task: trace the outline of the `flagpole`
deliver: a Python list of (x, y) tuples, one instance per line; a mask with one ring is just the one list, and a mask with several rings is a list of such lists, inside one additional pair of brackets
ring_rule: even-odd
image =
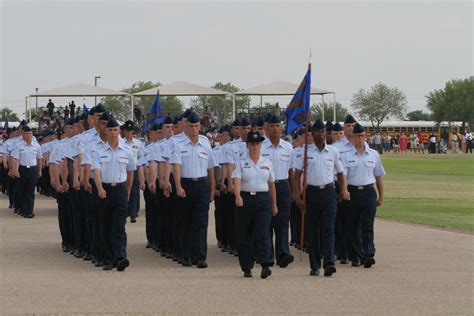
[[(305, 139), (304, 148), (304, 154), (303, 177), (303, 192), (302, 196), (303, 200), (303, 203), (306, 203), (306, 198), (307, 176), (307, 167), (308, 161), (307, 163), (308, 151), (308, 139), (309, 135), (308, 135), (310, 120), (310, 107), (309, 105), (306, 113), (305, 134), (304, 141)], [(305, 219), (305, 215), (306, 211), (304, 208), (301, 213), (301, 218), (300, 223), (301, 221), (300, 232), (300, 256), (304, 250), (304, 235)], [(311, 68), (311, 63), (309, 63), (308, 67)], [(310, 52), (310, 60), (311, 58), (311, 50)], [(308, 88), (311, 89), (311, 87)]]

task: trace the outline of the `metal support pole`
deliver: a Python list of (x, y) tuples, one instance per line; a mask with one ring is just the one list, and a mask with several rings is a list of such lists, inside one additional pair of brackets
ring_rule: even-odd
[[(97, 85), (97, 79), (99, 79), (102, 77), (100, 76), (95, 76), (94, 79), (94, 83), (96, 87)], [(97, 105), (97, 96), (93, 97), (95, 98), (95, 105)]]
[(134, 94), (130, 95), (131, 109), (131, 115), (130, 120), (132, 120), (133, 122), (134, 118), (134, 95), (132, 95)]
[(28, 96), (26, 96), (25, 99), (25, 111), (24, 115), (26, 119), (27, 116), (28, 110)]
[(263, 97), (264, 96), (260, 95), (260, 106), (262, 109), (263, 105)]
[(322, 114), (322, 119), (323, 123), (325, 119), (325, 114), (324, 105), (325, 107), (324, 98), (324, 94), (322, 94), (322, 108), (321, 106)]
[(232, 94), (232, 110), (233, 108), (232, 115), (232, 120), (235, 120), (236, 116), (236, 101), (235, 97), (236, 98), (235, 94)]
[[(37, 113), (38, 111), (38, 96), (36, 96), (36, 100), (35, 109)], [(35, 88), (36, 94), (38, 94), (38, 92), (39, 88)]]
[(336, 95), (337, 94), (333, 93), (333, 103), (334, 101), (333, 110), (333, 119), (334, 123), (337, 122), (336, 111)]
[(32, 98), (28, 97), (28, 121), (30, 124), (31, 120), (31, 99)]

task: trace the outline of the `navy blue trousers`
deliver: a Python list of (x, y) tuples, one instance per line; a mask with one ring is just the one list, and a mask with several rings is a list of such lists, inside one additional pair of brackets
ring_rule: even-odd
[(138, 170), (135, 170), (134, 173), (133, 184), (131, 189), (130, 198), (128, 202), (128, 206), (127, 210), (130, 217), (135, 218), (139, 215), (138, 214), (140, 206), (140, 191), (138, 175)]
[(103, 232), (102, 238), (103, 261), (107, 264), (127, 257), (126, 249), (127, 241), (127, 235), (125, 229), (127, 215), (128, 193), (125, 184), (118, 184), (114, 186), (103, 184), (104, 189), (107, 193), (107, 198), (99, 200), (99, 207), (101, 210), (102, 215), (100, 220), (100, 224)]
[[(290, 220), (291, 198), (291, 192), (288, 180), (284, 180), (275, 183), (276, 191), (277, 202), (278, 212), (276, 216), (272, 217), (271, 229), (270, 230), (270, 235), (272, 246), (272, 256), (276, 258), (277, 260), (284, 255), (290, 254), (289, 243), (289, 224)], [(275, 236), (275, 245), (273, 249), (273, 232)]]
[(236, 207), (235, 217), (237, 248), (239, 257), (239, 261), (242, 271), (250, 271), (253, 267), (255, 258), (259, 261), (262, 266), (270, 266), (274, 263), (271, 250), (271, 241), (269, 232), (271, 225), (272, 214), (271, 209), (272, 205), (271, 198), (268, 192), (257, 193), (255, 196), (245, 192), (241, 192), (243, 203), (243, 207)]
[(374, 236), (374, 224), (376, 212), (376, 205), (377, 195), (374, 187), (364, 188), (363, 190), (359, 190), (355, 187), (348, 185), (351, 198), (349, 205), (348, 219), (350, 228), (348, 244), (349, 246), (349, 257), (351, 261), (364, 261), (366, 257), (374, 257), (375, 253)]
[(37, 166), (32, 166), (28, 168), (24, 166), (19, 166), (20, 177), (18, 181), (18, 185), (16, 194), (18, 194), (18, 203), (20, 203), (20, 213), (27, 215), (33, 213), (34, 205), (35, 189), (38, 176)]
[(309, 251), (310, 263), (311, 269), (321, 269), (321, 228), (323, 231), (323, 244), (324, 258), (323, 267), (335, 264), (334, 260), (335, 238), (336, 212), (336, 192), (335, 188), (330, 186), (323, 189), (308, 185), (306, 195), (306, 206), (308, 215), (309, 239), (309, 243), (306, 247)]
[(184, 259), (189, 259), (193, 258), (199, 261), (207, 259), (207, 231), (208, 227), (210, 195), (210, 187), (206, 176), (195, 181), (183, 178), (181, 180), (181, 184), (186, 193), (186, 197), (178, 200), (181, 204), (180, 232), (182, 245), (182, 254)]

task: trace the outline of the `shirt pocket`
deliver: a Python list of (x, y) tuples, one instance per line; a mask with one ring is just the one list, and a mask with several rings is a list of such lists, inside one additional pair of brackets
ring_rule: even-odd
[(99, 162), (102, 163), (110, 163), (112, 159), (113, 158), (109, 155), (103, 155), (99, 156)]
[(119, 156), (118, 158), (118, 162), (126, 165), (129, 163), (129, 158), (125, 156)]
[(204, 170), (207, 170), (208, 168), (209, 155), (207, 152), (203, 151), (199, 151), (198, 154), (199, 163), (200, 167)]
[[(290, 160), (290, 156), (288, 155), (281, 155), (280, 158), (280, 162), (282, 163), (282, 167), (285, 169), (288, 169), (289, 167)], [(275, 165), (274, 167), (276, 167)]]

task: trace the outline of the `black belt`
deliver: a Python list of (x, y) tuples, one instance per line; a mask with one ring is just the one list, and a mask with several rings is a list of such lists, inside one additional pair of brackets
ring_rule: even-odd
[(268, 191), (256, 192), (251, 192), (241, 191), (241, 194), (244, 195), (254, 196), (267, 194), (269, 193)]
[(308, 188), (314, 189), (323, 190), (330, 188), (335, 188), (335, 186), (333, 182), (331, 183), (329, 183), (325, 185), (314, 186), (312, 185), (308, 185)]
[(207, 177), (199, 177), (195, 178), (181, 178), (181, 182), (197, 182), (207, 180)]
[(273, 182), (278, 183), (288, 183), (288, 179), (283, 179), (279, 180), (276, 180)]
[(375, 186), (372, 184), (368, 184), (370, 185), (353, 186), (355, 185), (348, 185), (348, 189), (356, 190), (360, 190), (371, 189)]
[(25, 165), (27, 166), (20, 165), (21, 168), (26, 168), (27, 169), (34, 168), (37, 166), (35, 165)]
[(126, 185), (126, 182), (123, 182), (119, 183), (102, 183), (102, 185), (104, 188), (108, 187), (106, 188), (117, 187), (121, 187)]

